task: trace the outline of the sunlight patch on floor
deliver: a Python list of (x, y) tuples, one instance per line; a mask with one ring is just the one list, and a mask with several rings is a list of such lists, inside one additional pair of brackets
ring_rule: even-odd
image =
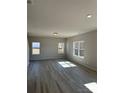
[(94, 93), (97, 93), (97, 86), (96, 82), (91, 82), (93, 83), (88, 83), (83, 85), (88, 88), (88, 89)]
[(62, 62), (58, 62), (62, 67), (67, 68), (72, 67), (76, 67), (76, 65), (68, 61), (60, 61)]

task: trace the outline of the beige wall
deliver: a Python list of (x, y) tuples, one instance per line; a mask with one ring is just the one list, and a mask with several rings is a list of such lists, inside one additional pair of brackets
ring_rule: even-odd
[(29, 64), (29, 48), (28, 39), (27, 42), (27, 67)]
[[(65, 54), (58, 54), (58, 43), (60, 42), (64, 42), (65, 44), (65, 39), (59, 38), (45, 37), (28, 37), (30, 49), (30, 60), (40, 60), (49, 59), (64, 58), (65, 56)], [(32, 55), (32, 49), (31, 48), (33, 40), (35, 42), (36, 41), (40, 42), (41, 47), (40, 51), (40, 55)]]
[[(94, 70), (98, 69), (97, 68), (97, 31), (92, 31), (90, 32), (84, 33), (84, 34), (72, 37), (67, 39), (66, 42), (67, 43), (66, 50), (67, 54), (66, 54), (69, 60), (70, 60), (80, 63), (78, 64), (83, 64), (83, 65), (88, 67)], [(79, 41), (82, 40), (84, 41), (84, 46), (85, 50), (84, 59), (82, 59), (78, 57), (73, 56), (73, 41)]]

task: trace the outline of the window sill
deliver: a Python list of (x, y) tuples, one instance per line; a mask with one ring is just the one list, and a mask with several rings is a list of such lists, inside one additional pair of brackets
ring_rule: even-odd
[(79, 58), (84, 59), (84, 56), (82, 56), (72, 55)]

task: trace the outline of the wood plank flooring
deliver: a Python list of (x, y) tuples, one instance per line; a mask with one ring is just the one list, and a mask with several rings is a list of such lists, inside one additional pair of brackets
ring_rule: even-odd
[(96, 82), (96, 73), (88, 69), (84, 69), (81, 67), (77, 65), (76, 67), (71, 67), (65, 68), (61, 66), (58, 62), (65, 61), (65, 60), (60, 59), (58, 60), (53, 60), (39, 61), (31, 62), (28, 69), (27, 77), (27, 93), (92, 93), (88, 88), (84, 86), (84, 84), (92, 82)]

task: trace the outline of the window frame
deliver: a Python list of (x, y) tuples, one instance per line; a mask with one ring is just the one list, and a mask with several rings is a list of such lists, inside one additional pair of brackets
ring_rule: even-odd
[[(80, 58), (84, 58), (84, 54), (82, 57), (80, 54), (80, 50), (84, 50), (82, 51), (86, 50), (83, 48), (82, 49), (80, 45), (81, 45), (82, 42), (84, 44), (84, 41), (73, 41), (73, 56), (75, 56)], [(78, 51), (78, 55), (76, 55), (75, 50), (77, 49)], [(76, 42), (78, 46), (76, 47), (78, 48), (74, 47), (76, 46)], [(84, 46), (85, 45), (83, 45), (83, 46)]]
[[(59, 42), (58, 44), (58, 54), (64, 54), (65, 52), (65, 43), (63, 42)], [(59, 48), (59, 44), (63, 44), (64, 45), (60, 47), (62, 48)], [(59, 51), (59, 50), (63, 51), (62, 50), (64, 51), (62, 52)]]
[[(36, 41), (33, 41), (32, 44), (32, 55), (40, 55), (40, 42)], [(38, 49), (39, 51), (39, 53), (38, 54), (34, 54), (33, 51), (33, 49)], [(33, 47), (33, 43), (39, 43), (39, 47)]]

